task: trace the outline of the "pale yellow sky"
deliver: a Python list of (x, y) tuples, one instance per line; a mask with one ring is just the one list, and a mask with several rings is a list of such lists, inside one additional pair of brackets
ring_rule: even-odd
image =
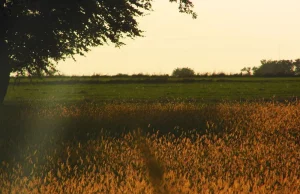
[(179, 13), (176, 4), (172, 4), (165, 0), (156, 0), (153, 4), (154, 11), (149, 15), (139, 19), (141, 29), (145, 31), (145, 37), (123, 40), (127, 44), (119, 49), (111, 45), (94, 48), (86, 54), (86, 57), (76, 56), (76, 63), (71, 59), (59, 63), (58, 68), (65, 75), (90, 75), (94, 74), (111, 75), (122, 73), (130, 74), (137, 73), (160, 74), (170, 73), (177, 67), (189, 67), (200, 73), (207, 72), (215, 72), (238, 73), (244, 66), (259, 66), (262, 59), (293, 59), (300, 58), (300, 0), (193, 0), (198, 17), (195, 21), (188, 15)]

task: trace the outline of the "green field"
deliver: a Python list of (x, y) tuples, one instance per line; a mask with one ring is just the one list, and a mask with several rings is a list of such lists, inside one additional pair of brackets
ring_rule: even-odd
[(163, 82), (161, 78), (115, 78), (67, 77), (65, 78), (45, 78), (41, 80), (35, 78), (31, 83), (29, 79), (23, 79), (15, 84), (12, 79), (8, 92), (6, 103), (26, 103), (30, 102), (39, 103), (58, 102), (62, 103), (91, 102), (106, 102), (117, 101), (124, 102), (179, 101), (194, 101), (206, 103), (212, 103), (226, 101), (268, 100), (276, 100), (280, 101), (289, 100), (293, 100), (300, 95), (300, 78), (207, 78), (182, 79), (176, 78), (167, 78)]

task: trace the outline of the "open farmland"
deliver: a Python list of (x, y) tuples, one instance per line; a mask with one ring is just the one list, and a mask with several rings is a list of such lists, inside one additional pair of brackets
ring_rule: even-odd
[(10, 85), (6, 106), (0, 108), (1, 130), (5, 131), (6, 136), (0, 139), (1, 156), (0, 179), (0, 193), (300, 193), (300, 187), (300, 104), (296, 97), (300, 95), (297, 78), (248, 81), (211, 81), (191, 83), (170, 83), (90, 84), (86, 83), (68, 84), (49, 84), (45, 83)]
[(46, 78), (42, 80), (34, 79), (31, 84), (29, 79), (22, 79), (17, 84), (11, 83), (6, 100), (7, 103), (18, 103), (39, 102), (43, 103), (54, 102), (68, 103), (89, 102), (110, 102), (115, 101), (124, 102), (135, 102), (139, 101), (144, 102), (151, 101), (194, 101), (206, 103), (212, 103), (225, 101), (272, 100), (282, 101), (287, 100), (293, 100), (300, 95), (300, 78), (214, 78), (198, 78), (190, 79), (168, 78), (107, 78), (75, 77), (57, 78)]

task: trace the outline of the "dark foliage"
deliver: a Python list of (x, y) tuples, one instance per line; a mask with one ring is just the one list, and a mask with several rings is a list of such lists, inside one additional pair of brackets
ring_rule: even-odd
[[(112, 43), (118, 47), (123, 45), (122, 38), (128, 37), (132, 38), (142, 36), (142, 30), (139, 29), (137, 18), (152, 10), (152, 0), (57, 0), (53, 0), (49, 1), (43, 0), (0, 0), (0, 59), (1, 63), (0, 68), (0, 103), (2, 103), (7, 89), (10, 72), (27, 72), (31, 75), (39, 75), (55, 73), (55, 66), (57, 61), (64, 60), (68, 57), (72, 57), (76, 54), (84, 55), (90, 48), (108, 43)], [(193, 4), (188, 0), (170, 0), (170, 2), (179, 2), (179, 11), (190, 14), (195, 18), (196, 14), (192, 11)]]
[(297, 60), (263, 60), (261, 61), (261, 65), (262, 66), (251, 69), (254, 71), (254, 75), (257, 76), (292, 76), (299, 75), (300, 71), (300, 59), (296, 59)]
[(172, 76), (177, 77), (191, 77), (195, 76), (195, 74), (194, 70), (190, 69), (192, 68), (185, 67), (183, 68), (177, 68), (173, 71)]
[[(102, 45), (110, 42), (118, 46), (122, 45), (121, 39), (125, 37), (132, 37), (141, 36), (142, 32), (138, 27), (136, 18), (144, 15), (146, 11), (151, 11), (151, 0), (142, 1), (140, 0), (131, 1), (117, 0), (61, 0), (43, 1), (34, 0), (23, 1), (19, 0), (7, 1), (2, 1), (0, 4), (2, 20), (2, 27), (5, 31), (4, 41), (8, 44), (10, 63), (14, 71), (20, 70), (25, 68), (29, 73), (40, 73), (43, 71), (48, 72), (54, 68), (54, 62), (76, 54), (84, 55), (85, 52), (89, 51), (90, 47)], [(192, 4), (188, 1), (181, 1), (180, 11), (188, 13), (194, 14), (191, 10)]]

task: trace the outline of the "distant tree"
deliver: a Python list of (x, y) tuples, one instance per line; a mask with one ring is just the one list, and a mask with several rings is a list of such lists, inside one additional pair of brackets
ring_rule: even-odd
[(294, 62), (295, 68), (295, 75), (300, 75), (300, 59), (296, 59)]
[(101, 77), (101, 74), (99, 73), (95, 73), (90, 77), (97, 78)]
[(151, 77), (156, 78), (167, 78), (170, 76), (167, 74), (154, 74), (152, 75), (151, 76)]
[[(126, 37), (132, 38), (142, 36), (142, 32), (139, 28), (138, 23), (136, 19), (145, 15), (145, 12), (152, 10), (152, 0), (47, 0), (0, 0), (0, 104), (2, 104), (7, 90), (11, 72), (26, 71), (30, 74), (36, 74), (41, 76), (43, 73), (50, 74), (59, 60), (64, 60), (68, 57), (73, 57), (77, 54), (83, 55), (92, 47), (99, 46), (108, 43), (112, 43), (118, 47), (124, 44), (120, 41)], [(178, 2), (180, 12), (191, 14), (195, 19), (197, 15), (192, 11), (193, 3), (189, 0), (168, 0), (171, 2)]]
[(208, 77), (210, 75), (207, 71), (206, 73), (197, 73), (196, 76), (199, 77)]
[(243, 67), (245, 68), (241, 69), (241, 72), (244, 73), (244, 71), (246, 75), (250, 76), (251, 74), (251, 67)]
[(226, 73), (222, 72), (220, 72), (216, 75), (219, 77), (226, 77), (227, 76)]
[(127, 74), (119, 73), (115, 75), (113, 76), (115, 77), (129, 77), (129, 75)]
[(253, 76), (254, 75), (258, 74), (256, 72), (258, 69), (258, 67), (252, 67)]
[(186, 68), (177, 68), (173, 70), (172, 76), (177, 77), (190, 77), (195, 76), (195, 74), (194, 70), (190, 69), (192, 68), (184, 67)]
[(211, 76), (214, 77), (226, 77), (227, 76), (226, 73), (222, 72), (213, 72)]
[(261, 60), (261, 66), (257, 68), (254, 72), (254, 75), (259, 76), (291, 76), (295, 75), (295, 62), (292, 60), (278, 60), (280, 61), (273, 60), (275, 61), (269, 60)]

